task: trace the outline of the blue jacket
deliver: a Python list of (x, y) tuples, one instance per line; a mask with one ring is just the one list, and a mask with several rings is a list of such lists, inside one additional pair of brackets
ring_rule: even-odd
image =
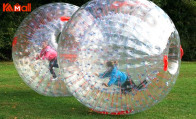
[(99, 74), (99, 77), (102, 78), (110, 77), (110, 81), (108, 82), (108, 86), (110, 86), (114, 84), (115, 85), (120, 86), (126, 81), (127, 77), (127, 75), (123, 72), (119, 71), (117, 67), (115, 66), (112, 70), (111, 72), (106, 71), (106, 72)]

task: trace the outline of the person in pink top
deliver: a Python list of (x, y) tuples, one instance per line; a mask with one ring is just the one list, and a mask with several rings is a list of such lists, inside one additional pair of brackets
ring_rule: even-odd
[(42, 42), (42, 48), (44, 49), (42, 49), (40, 54), (36, 57), (36, 60), (40, 59), (44, 60), (48, 60), (49, 62), (49, 68), (50, 72), (55, 80), (56, 76), (57, 77), (53, 69), (53, 67), (59, 68), (57, 62), (57, 52), (47, 44), (49, 43), (45, 41)]

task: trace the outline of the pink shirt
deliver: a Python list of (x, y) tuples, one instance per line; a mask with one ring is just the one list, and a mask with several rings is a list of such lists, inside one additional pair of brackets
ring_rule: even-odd
[(45, 47), (47, 48), (42, 49), (41, 53), (40, 54), (41, 59), (44, 59), (42, 60), (46, 59), (50, 61), (56, 58), (57, 58), (57, 52), (49, 46)]

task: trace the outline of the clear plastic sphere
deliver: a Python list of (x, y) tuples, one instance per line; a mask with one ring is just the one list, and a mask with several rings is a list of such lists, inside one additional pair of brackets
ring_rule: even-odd
[(60, 74), (57, 61), (57, 52), (58, 42), (61, 32), (69, 19), (78, 8), (78, 7), (70, 4), (62, 3), (51, 3), (53, 4), (48, 4), (40, 7), (35, 10), (26, 17), (20, 25), (14, 37), (12, 49), (12, 55), (15, 66), (19, 74), (27, 85), (40, 94), (48, 96), (70, 96), (70, 94), (66, 88), (65, 84), (64, 79)]
[(178, 75), (181, 61), (180, 58), (180, 39), (177, 31), (172, 21), (165, 12), (152, 2), (144, 0), (93, 0), (84, 5), (77, 11), (69, 22), (67, 27), (62, 32), (62, 34), (58, 49), (59, 56), (58, 56), (61, 72), (66, 79), (66, 83), (70, 92), (82, 103), (86, 106), (99, 113), (116, 115), (127, 114), (133, 114), (145, 110), (150, 107), (159, 102), (165, 97), (174, 85)]

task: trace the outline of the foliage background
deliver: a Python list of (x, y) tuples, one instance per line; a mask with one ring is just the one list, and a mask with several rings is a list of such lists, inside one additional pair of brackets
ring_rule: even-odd
[[(195, 60), (196, 62), (196, 0), (150, 0), (152, 1), (163, 9), (170, 17), (173, 21), (176, 27), (179, 32), (181, 39), (181, 43), (185, 53), (183, 60), (187, 61), (191, 61)], [(10, 12), (3, 12), (3, 8), (1, 7), (0, 14), (0, 61), (11, 60), (12, 60), (11, 53), (11, 46), (13, 37), (18, 27), (22, 21), (29, 13), (22, 12), (18, 13)], [(32, 10), (42, 5), (54, 2), (64, 2), (74, 4), (78, 6), (80, 6), (87, 2), (89, 0), (36, 0), (6, 0), (0, 1), (0, 6), (4, 6), (3, 5), (3, 3), (11, 3), (9, 4), (14, 5), (17, 3), (24, 5), (28, 3), (32, 3)]]

